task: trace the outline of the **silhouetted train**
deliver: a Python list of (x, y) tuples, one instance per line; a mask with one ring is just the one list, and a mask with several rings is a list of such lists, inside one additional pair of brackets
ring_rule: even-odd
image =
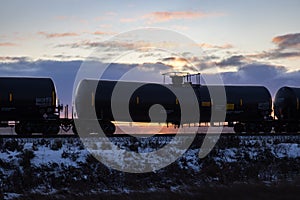
[(59, 132), (59, 118), (56, 97), (56, 89), (53, 81), (49, 78), (31, 78), (9, 77), (0, 77), (0, 120), (2, 126), (7, 126), (9, 121), (15, 121), (15, 132), (18, 134), (29, 134), (33, 132), (41, 132), (47, 134), (55, 134)]
[[(184, 81), (184, 76), (171, 76), (173, 81), (172, 84), (162, 84), (120, 81), (102, 80), (82, 80), (79, 84), (76, 91), (74, 106), (75, 110), (74, 115), (76, 120), (80, 120), (81, 124), (85, 124), (86, 130), (82, 131), (94, 131), (89, 129), (89, 123), (97, 121), (106, 134), (113, 134), (116, 128), (112, 121), (154, 122), (171, 123), (179, 127), (183, 123), (194, 123), (211, 122), (212, 111), (226, 113), (225, 120), (212, 122), (226, 122), (229, 126), (234, 127), (234, 131), (238, 133), (243, 132), (271, 132), (272, 128), (277, 132), (296, 132), (299, 130), (300, 118), (299, 103), (300, 93), (300, 88), (283, 87), (279, 89), (275, 97), (274, 103), (274, 115), (277, 117), (272, 117), (272, 100), (271, 95), (267, 88), (260, 86), (233, 86), (229, 85), (221, 86), (208, 86)], [(20, 134), (42, 133), (45, 134), (57, 134), (62, 127), (65, 130), (72, 126), (75, 133), (78, 131), (75, 127), (73, 119), (60, 118), (60, 114), (62, 106), (58, 105), (55, 85), (50, 78), (0, 77), (0, 119), (2, 126), (6, 126), (11, 121), (15, 122), (15, 133)], [(176, 91), (184, 95), (188, 95), (187, 90), (188, 87), (193, 89), (196, 100), (192, 98), (184, 103), (189, 104), (186, 106), (187, 112), (194, 110), (197, 105), (200, 111), (200, 118), (191, 115), (182, 119), (182, 106), (179, 98), (172, 92)], [(218, 104), (218, 99), (211, 99), (209, 91), (213, 90), (216, 91), (223, 89), (224, 88), (227, 102), (222, 104)], [(160, 105), (157, 109), (156, 113), (165, 112), (165, 117), (150, 118), (149, 111), (156, 104)], [(119, 113), (117, 120), (114, 117), (116, 112)], [(118, 85), (118, 91), (115, 95), (115, 89)], [(128, 89), (133, 87), (132, 94)]]

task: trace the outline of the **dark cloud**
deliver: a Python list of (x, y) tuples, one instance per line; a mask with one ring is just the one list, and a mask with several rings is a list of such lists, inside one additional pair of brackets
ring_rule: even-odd
[[(203, 55), (203, 60), (208, 61), (210, 61), (220, 59), (220, 57), (215, 55), (205, 55), (204, 57)], [(193, 57), (196, 58), (198, 57)]]
[(277, 45), (281, 49), (289, 49), (293, 48), (300, 49), (300, 33), (295, 33), (293, 34), (288, 34), (275, 37), (272, 40), (273, 43)]
[(165, 57), (167, 58), (163, 58), (162, 61), (175, 61), (184, 62), (188, 62), (188, 60), (184, 58), (180, 57)]
[(286, 73), (286, 69), (283, 67), (274, 66), (270, 65), (258, 64), (250, 64), (238, 68), (237, 72), (231, 73), (233, 72), (231, 72), (227, 74), (232, 74), (234, 76), (226, 77), (225, 75), (225, 82), (240, 83), (254, 84), (261, 83), (259, 84), (266, 83), (271, 79), (273, 79)]
[(0, 62), (4, 63), (7, 62), (26, 62), (30, 60), (30, 58), (25, 56), (20, 56), (22, 57), (18, 56), (0, 56)]
[(137, 50), (143, 48), (151, 47), (154, 45), (143, 41), (128, 42), (124, 41), (105, 41), (107, 42), (90, 41), (86, 40), (88, 41), (83, 41), (71, 43), (63, 44), (56, 45), (56, 47), (60, 47), (79, 48), (85, 49), (96, 48), (101, 48), (101, 50), (106, 51), (118, 51)]
[(245, 84), (250, 85), (262, 85), (268, 88), (272, 95), (274, 96), (276, 92), (280, 87), (285, 86), (293, 86), (300, 87), (300, 71), (288, 72), (285, 67), (261, 64), (250, 64), (239, 68), (237, 72), (231, 72), (221, 73), (222, 77), (225, 84), (230, 84), (241, 85)]
[(242, 55), (234, 55), (236, 56), (232, 56), (221, 61), (216, 63), (216, 65), (221, 67), (236, 66), (241, 66), (247, 63), (245, 62), (246, 58), (246, 57)]
[(49, 58), (49, 60), (54, 59), (58, 59), (60, 61), (65, 61), (80, 60), (85, 60), (86, 58), (82, 56), (78, 55), (69, 55), (58, 54), (54, 55), (45, 55), (42, 57)]
[(259, 54), (255, 55), (253, 55), (253, 57), (264, 58), (273, 59), (292, 58), (300, 58), (300, 33), (296, 33), (292, 34), (288, 34), (275, 37), (272, 40), (273, 43), (277, 45), (277, 48), (269, 51), (263, 52)]
[(283, 51), (280, 49), (274, 49), (276, 50), (265, 51), (261, 53), (249, 55), (246, 56), (249, 58), (256, 58), (261, 59), (265, 58), (269, 59), (273, 59), (296, 58), (300, 58), (300, 50), (299, 52), (295, 51)]
[(288, 58), (295, 58), (300, 57), (300, 52), (287, 52), (276, 51), (268, 53), (268, 57), (272, 59)]
[[(177, 63), (177, 65), (181, 63), (182, 67), (181, 71), (189, 71), (187, 70), (195, 71), (195, 67), (198, 70), (203, 70), (216, 67), (216, 63), (214, 60), (220, 58), (218, 57), (213, 55), (211, 56), (207, 56), (205, 55), (201, 57), (193, 56), (190, 54), (184, 54), (187, 56), (181, 57), (176, 57), (174, 56), (168, 57), (161, 59), (162, 62), (168, 65), (172, 66), (172, 65)], [(176, 67), (172, 67), (174, 68), (175, 71), (176, 69)]]
[(292, 34), (288, 34), (274, 37), (272, 41), (277, 47), (268, 51), (264, 51), (260, 53), (249, 55), (247, 55), (248, 58), (269, 59), (283, 59), (296, 58), (300, 58), (300, 33), (296, 33)]
[(82, 42), (78, 42), (63, 44), (61, 44), (54, 46), (59, 48), (62, 47), (77, 48), (81, 48), (85, 49), (88, 48), (92, 48), (99, 47), (102, 43), (103, 42), (98, 42), (84, 41), (80, 41)]
[(160, 53), (150, 52), (146, 52), (148, 53), (144, 53), (140, 55), (139, 54), (139, 58), (155, 57), (162, 57), (162, 54)]

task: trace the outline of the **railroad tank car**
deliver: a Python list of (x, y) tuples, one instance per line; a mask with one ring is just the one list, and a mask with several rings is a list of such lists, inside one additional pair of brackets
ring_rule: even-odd
[(226, 121), (231, 122), (235, 122), (234, 127), (234, 132), (270, 132), (272, 129), (272, 119), (271, 115), (272, 109), (272, 100), (271, 95), (267, 88), (263, 86), (226, 86), (227, 104), (227, 110)]
[[(171, 91), (177, 90), (185, 96), (186, 90), (183, 86), (171, 86), (171, 90), (159, 84), (150, 83), (132, 82), (118, 81), (102, 80), (98, 82), (98, 80), (82, 80), (77, 88), (75, 106), (76, 114), (79, 119), (85, 120), (85, 124), (88, 124), (89, 120), (97, 119), (99, 122), (103, 130), (106, 130), (106, 133), (112, 134), (115, 130), (115, 128), (111, 121), (115, 121), (112, 110), (112, 104), (116, 106), (113, 107), (116, 109), (114, 113), (119, 113), (116, 120), (120, 121), (151, 122), (163, 122), (172, 123), (178, 126), (181, 119), (181, 114), (179, 101)], [(149, 108), (156, 104), (160, 105), (164, 108), (158, 107), (155, 113), (161, 113), (162, 115), (156, 115), (156, 117), (151, 119), (149, 115)], [(192, 112), (197, 101), (188, 100), (188, 109)], [(129, 88), (132, 88), (132, 94), (128, 97), (126, 93), (130, 93)], [(191, 121), (194, 116), (188, 116), (187, 121)], [(165, 110), (166, 114), (166, 118), (162, 117)], [(118, 91), (114, 90), (117, 84)], [(85, 126), (89, 127), (91, 126), (87, 125)]]
[[(235, 132), (253, 132), (262, 131), (266, 132), (271, 130), (270, 117), (272, 110), (271, 96), (268, 90), (262, 86), (207, 86), (198, 84), (182, 83), (177, 80), (168, 86), (154, 83), (125, 82), (119, 81), (99, 80), (82, 80), (77, 88), (76, 95), (75, 109), (78, 118), (89, 120), (95, 119), (99, 120), (100, 126), (107, 131), (111, 135), (115, 130), (115, 126), (110, 122), (114, 120), (111, 108), (113, 93), (116, 85), (118, 85), (118, 93), (113, 103), (117, 109), (117, 113), (130, 113), (123, 118), (123, 115), (118, 116), (118, 121), (128, 121), (145, 122), (150, 122), (149, 111), (150, 107), (156, 104), (162, 105), (167, 114), (167, 118), (156, 118), (157, 122), (161, 122), (172, 123), (178, 126), (182, 123), (189, 123), (210, 122), (212, 110), (226, 113), (225, 121), (234, 127)], [(196, 103), (191, 99), (186, 108), (192, 113), (196, 106), (199, 106), (200, 112), (200, 119), (192, 115), (185, 119), (181, 119), (181, 115), (180, 102), (172, 91), (178, 91), (185, 96), (187, 89), (187, 85), (191, 85), (196, 96)], [(218, 99), (211, 99), (209, 92), (210, 89), (217, 91), (224, 88), (228, 104), (218, 105)], [(132, 94), (126, 101), (127, 93)], [(127, 88), (134, 88), (131, 93)], [(224, 122), (224, 121), (214, 121), (216, 122)]]
[(293, 87), (289, 87), (285, 86), (286, 87), (281, 87), (277, 92), (275, 96), (274, 103), (274, 113), (278, 120), (274, 128), (276, 132), (295, 132), (299, 131), (300, 113), (299, 101), (300, 97), (300, 88)]
[(254, 121), (263, 120), (267, 116), (269, 116), (272, 110), (272, 102), (271, 96), (267, 88), (260, 86), (234, 86), (226, 85), (224, 86), (200, 86), (194, 90), (199, 89), (201, 106), (203, 113), (204, 121), (210, 121), (210, 115), (211, 107), (213, 103), (214, 99), (211, 99), (208, 87), (210, 87), (212, 90), (216, 88), (224, 87), (226, 96), (226, 121)]
[(15, 130), (17, 134), (30, 134), (34, 132), (51, 133), (58, 133), (59, 130), (57, 109), (56, 100), (56, 88), (51, 78), (40, 78), (18, 77), (0, 77), (0, 120), (2, 125), (7, 125), (8, 121), (15, 121)]

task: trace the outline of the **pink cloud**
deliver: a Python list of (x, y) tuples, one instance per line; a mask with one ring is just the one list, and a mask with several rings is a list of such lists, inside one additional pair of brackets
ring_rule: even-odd
[(178, 19), (194, 19), (207, 17), (212, 16), (216, 16), (223, 15), (220, 13), (206, 13), (202, 12), (184, 11), (172, 11), (174, 12), (166, 11), (163, 11), (159, 12), (154, 12), (147, 14), (142, 17), (143, 18), (147, 20), (151, 23), (164, 22), (173, 20)]
[(221, 45), (215, 45), (206, 43), (202, 43), (197, 45), (203, 48), (207, 48), (212, 49), (210, 48), (217, 49), (228, 49), (233, 48), (233, 45), (232, 45), (228, 43)]
[(96, 31), (92, 34), (97, 35), (110, 35), (115, 33), (112, 32), (98, 31), (97, 31)]
[(57, 33), (50, 33), (42, 32), (38, 32), (39, 35), (42, 35), (48, 38), (53, 38), (62, 37), (66, 37), (79, 36), (79, 34), (74, 32)]
[(295, 48), (299, 49), (300, 47), (300, 33), (296, 33), (292, 34), (288, 34), (279, 36), (273, 38), (272, 41), (275, 44), (279, 46), (277, 47), (284, 49), (291, 48)]
[(16, 46), (16, 44), (15, 43), (7, 42), (3, 42), (5, 43), (0, 43), (0, 46), (4, 47), (4, 46), (8, 47), (12, 46)]

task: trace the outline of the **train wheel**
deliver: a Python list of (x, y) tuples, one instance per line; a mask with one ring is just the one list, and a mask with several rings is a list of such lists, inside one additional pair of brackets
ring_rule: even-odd
[(298, 132), (298, 128), (296, 124), (288, 124), (286, 127), (286, 132), (289, 133), (297, 133)]
[(259, 132), (258, 129), (257, 125), (254, 123), (247, 123), (245, 128), (247, 133), (255, 133)]
[(243, 124), (240, 123), (236, 123), (234, 126), (234, 132), (237, 133), (241, 133), (245, 131), (244, 129), (245, 129)]
[(21, 124), (19, 123), (15, 125), (15, 132), (17, 135), (21, 135), (22, 133), (21, 128)]
[(175, 122), (174, 124), (174, 128), (180, 128), (180, 122)]
[(282, 131), (282, 127), (278, 125), (274, 126), (274, 129), (275, 133), (281, 133)]
[(20, 135), (31, 135), (33, 132), (33, 124), (29, 121), (23, 121), (19, 123), (19, 127), (17, 128)]
[(116, 130), (116, 126), (111, 122), (107, 121), (109, 122), (100, 122), (100, 125), (103, 131), (106, 135), (112, 135), (114, 134)]
[(265, 133), (270, 133), (272, 130), (272, 126), (265, 124), (266, 125), (262, 125), (263, 131)]
[(22, 134), (27, 135), (31, 135), (33, 133), (32, 128), (31, 126), (22, 126), (21, 129)]
[(60, 129), (60, 128), (59, 124), (52, 123), (54, 124), (48, 124), (46, 127), (46, 131), (45, 129), (44, 134), (49, 135), (57, 135), (59, 133)]

